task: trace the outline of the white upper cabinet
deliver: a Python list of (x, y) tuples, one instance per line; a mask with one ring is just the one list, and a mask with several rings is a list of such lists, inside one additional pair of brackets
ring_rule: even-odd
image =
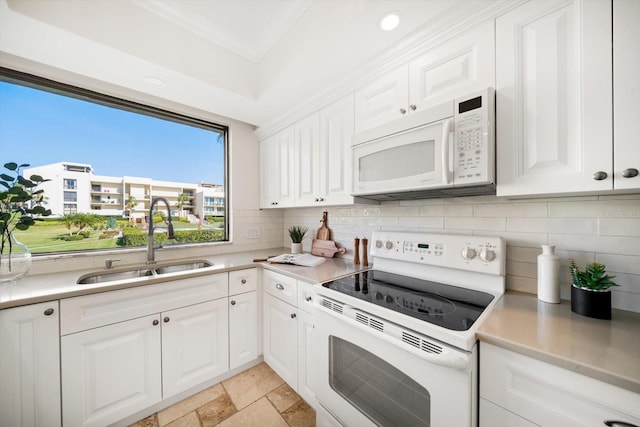
[(320, 135), (319, 130), (320, 124), (318, 111), (304, 119), (299, 121), (294, 124), (294, 174), (295, 178), (294, 183), (295, 199), (294, 203), (297, 205), (310, 205), (319, 198), (320, 188), (320, 176), (319, 172), (320, 164)]
[(611, 3), (607, 1), (567, 0), (529, 2), (496, 19), (496, 53), (497, 195), (502, 196), (517, 196), (609, 190), (613, 188), (612, 88)]
[(614, 140), (615, 144), (614, 159), (614, 189), (640, 189), (640, 176), (638, 172), (640, 168), (640, 28), (640, 0), (613, 0), (613, 38), (614, 106)]
[(294, 127), (291, 126), (260, 142), (260, 159), (261, 169), (260, 173), (261, 203), (261, 208), (272, 208), (294, 206)]
[(495, 80), (494, 21), (487, 21), (469, 30), (430, 49), (423, 54), (359, 90), (355, 94), (355, 129), (356, 133), (401, 117), (414, 111), (430, 107), (487, 87), (493, 87)]
[(355, 94), (355, 131), (358, 132), (374, 127), (380, 124), (403, 116), (408, 110), (408, 66), (405, 64), (359, 90)]
[(489, 20), (466, 31), (457, 37), (446, 41), (413, 60), (409, 64), (409, 111), (415, 106), (418, 111), (482, 89), (495, 86), (495, 32), (493, 20)]
[(354, 203), (354, 198), (350, 196), (352, 189), (352, 164), (351, 141), (354, 131), (354, 96), (350, 95), (320, 110), (320, 190), (321, 198), (318, 202), (330, 205)]

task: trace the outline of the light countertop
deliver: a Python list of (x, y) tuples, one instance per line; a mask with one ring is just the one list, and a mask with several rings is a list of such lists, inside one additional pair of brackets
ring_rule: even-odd
[(512, 291), (508, 291), (498, 302), (480, 327), (477, 333), (478, 339), (556, 365), (635, 392), (640, 394), (640, 313), (617, 310), (613, 310), (611, 320), (603, 320), (586, 317), (571, 312), (570, 301), (563, 301), (559, 304), (552, 304), (539, 301), (535, 295)]
[[(95, 284), (75, 284), (79, 277), (88, 273), (107, 270), (94, 268), (45, 274), (29, 275), (11, 284), (0, 284), (0, 309), (25, 305), (82, 295), (153, 284), (175, 279), (180, 279), (253, 267), (262, 267), (294, 276), (298, 279), (313, 283), (323, 282), (354, 273), (363, 269), (360, 265), (354, 266), (350, 259), (330, 258), (315, 268), (281, 264), (273, 265), (263, 262), (254, 262), (255, 259), (264, 259), (275, 254), (287, 253), (287, 248), (274, 248), (270, 249), (233, 253), (227, 253), (208, 257), (204, 256), (197, 258), (213, 262), (213, 266), (186, 273), (171, 273), (153, 277), (145, 277)], [(119, 266), (115, 270), (127, 267), (126, 265)]]

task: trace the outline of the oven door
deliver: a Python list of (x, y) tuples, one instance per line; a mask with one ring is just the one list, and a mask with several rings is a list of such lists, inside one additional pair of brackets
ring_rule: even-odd
[[(338, 313), (319, 304), (317, 311), (316, 333), (319, 364), (316, 382), (316, 396), (323, 409), (333, 417), (332, 421), (348, 426), (415, 426), (462, 427), (475, 425), (477, 419), (476, 410), (477, 390), (476, 371), (477, 361), (475, 349), (472, 353), (446, 347), (441, 361), (438, 354), (428, 353), (384, 332), (379, 332), (385, 328), (403, 330), (398, 326), (366, 314), (367, 320), (355, 320), (344, 313), (355, 309), (342, 305)], [(421, 336), (412, 331), (408, 331), (410, 342)], [(356, 319), (365, 312), (357, 310)], [(439, 347), (444, 344), (436, 342)]]
[(353, 195), (368, 195), (404, 191), (416, 191), (431, 188), (441, 188), (452, 184), (452, 160), (449, 147), (451, 137), (452, 119), (447, 119), (431, 123), (353, 146), (354, 178)]

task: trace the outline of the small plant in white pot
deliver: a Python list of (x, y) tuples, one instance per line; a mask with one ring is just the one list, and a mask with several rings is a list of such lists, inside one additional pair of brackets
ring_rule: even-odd
[(302, 242), (308, 230), (308, 227), (296, 226), (292, 226), (288, 228), (288, 232), (292, 242), (291, 247), (291, 254), (297, 254), (302, 253)]
[(584, 270), (582, 272), (573, 259), (570, 259), (570, 271), (572, 279), (571, 298), (571, 308), (573, 312), (589, 317), (601, 319), (611, 319), (611, 293), (609, 288), (618, 285), (611, 280), (616, 276), (610, 276), (606, 274), (606, 267), (603, 263), (595, 262), (587, 263)]

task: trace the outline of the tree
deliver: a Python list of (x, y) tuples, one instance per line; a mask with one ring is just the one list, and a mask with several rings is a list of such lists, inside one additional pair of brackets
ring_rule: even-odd
[(177, 201), (176, 206), (180, 213), (180, 216), (182, 216), (184, 206), (190, 199), (188, 195), (184, 193), (179, 193)]
[(132, 226), (134, 226), (134, 218), (132, 214), (132, 210), (137, 206), (138, 202), (135, 196), (131, 195), (129, 195), (126, 200), (125, 205), (125, 207), (128, 212), (128, 214), (129, 220)]

